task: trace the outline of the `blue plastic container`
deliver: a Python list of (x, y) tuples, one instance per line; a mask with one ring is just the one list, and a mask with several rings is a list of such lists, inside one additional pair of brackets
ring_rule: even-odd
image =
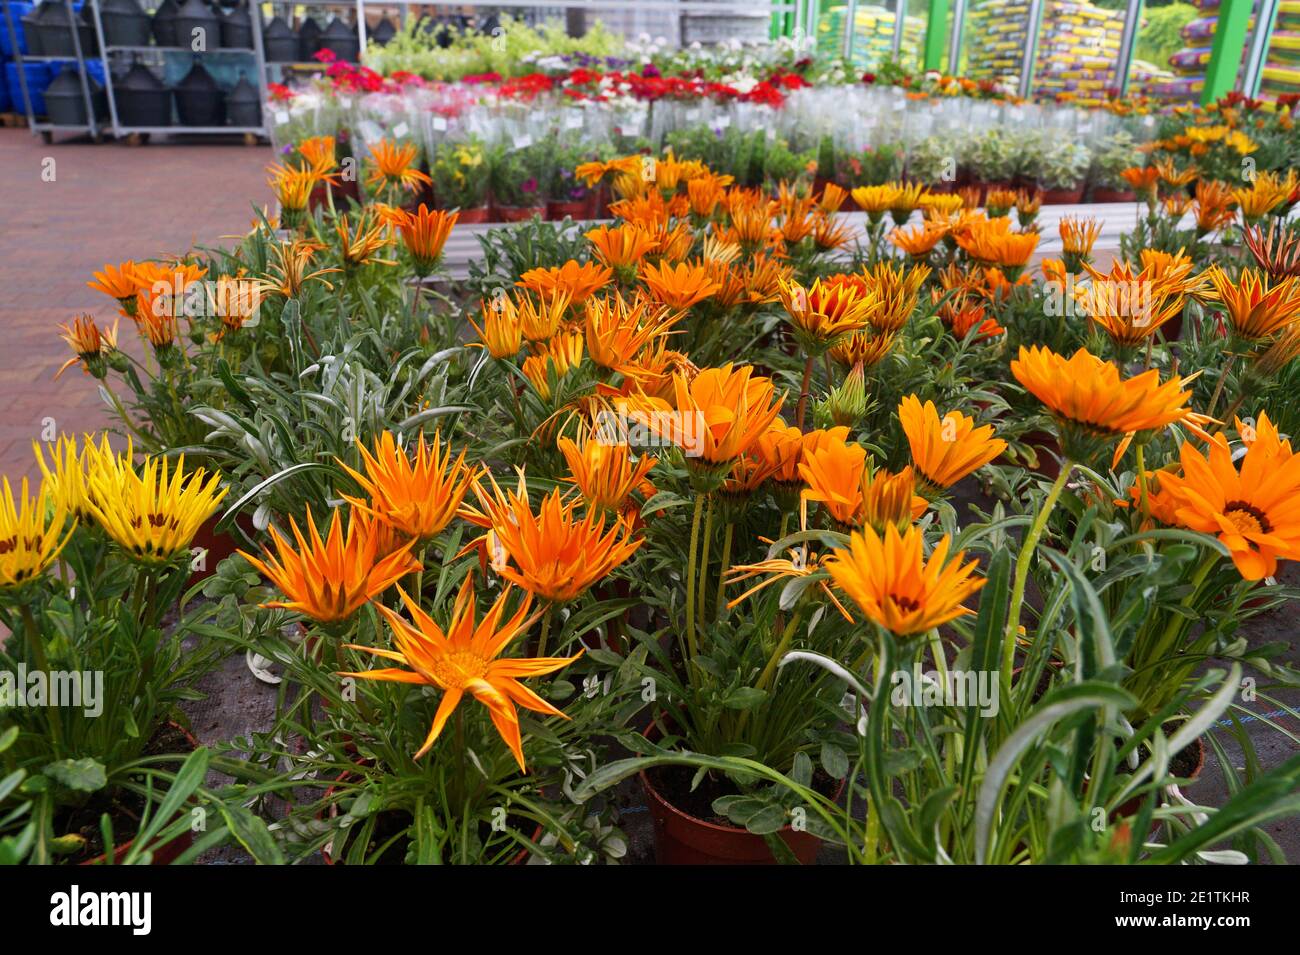
[[(55, 76), (47, 63), (40, 63), (24, 63), (23, 66), (29, 95), (31, 96), (33, 113), (38, 116), (45, 116), (46, 109), (43, 93)], [(19, 80), (17, 63), (10, 62), (5, 64), (5, 84), (12, 92), (11, 96), (15, 111), (25, 112), (22, 87)]]
[[(29, 53), (22, 18), (33, 12), (34, 4), (25, 0), (8, 0), (7, 6), (13, 22), (14, 30), (18, 43), (18, 52), (24, 54)], [(14, 55), (13, 44), (2, 12), (0, 12), (0, 53), (6, 59), (12, 59)]]

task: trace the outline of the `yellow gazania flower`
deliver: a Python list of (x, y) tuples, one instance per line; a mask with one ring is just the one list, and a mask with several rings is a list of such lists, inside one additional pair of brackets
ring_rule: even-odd
[(419, 563), (410, 553), (411, 540), (385, 553), (392, 539), (385, 526), (369, 520), (360, 512), (352, 510), (345, 537), (338, 508), (334, 510), (326, 537), (322, 540), (309, 506), (306, 521), (310, 536), (306, 539), (294, 519), (289, 519), (297, 550), (282, 537), (274, 524), (270, 528), (276, 554), (267, 548), (260, 559), (241, 550), (240, 554), (273, 583), (287, 599), (262, 605), (299, 612), (322, 624), (346, 620), (372, 598), (386, 590), (404, 575), (421, 569)]
[(106, 454), (97, 454), (87, 461), (89, 494), (85, 504), (104, 531), (132, 557), (145, 563), (162, 564), (185, 555), (199, 527), (215, 512), (229, 489), (220, 487), (221, 473), (215, 472), (209, 477), (203, 467), (185, 474), (183, 455), (175, 462), (174, 470), (166, 458), (147, 457), (138, 472), (131, 464), (131, 450), (129, 445), (126, 454), (119, 459)]
[(17, 502), (7, 477), (3, 481), (0, 499), (0, 591), (16, 589), (43, 575), (56, 559), (75, 528), (75, 523), (67, 527), (69, 514), (65, 498), (43, 484), (35, 498), (30, 497), (27, 478), (22, 479)]
[(553, 673), (581, 656), (534, 658), (501, 657), (502, 652), (534, 623), (538, 616), (527, 617), (531, 601), (526, 598), (510, 619), (504, 619), (511, 592), (507, 587), (481, 621), (477, 622), (472, 575), (467, 575), (457, 598), (446, 632), (401, 587), (397, 589), (415, 625), (387, 607), (379, 607), (392, 629), (395, 651), (350, 644), (346, 647), (401, 664), (411, 669), (387, 668), (338, 674), (342, 676), (437, 687), (443, 692), (428, 735), (414, 758), (422, 758), (432, 747), (467, 691), (487, 707), (491, 720), (523, 773), (526, 769), (516, 705), (548, 715), (565, 715), (518, 681), (525, 678)]
[(678, 311), (684, 311), (712, 296), (721, 286), (711, 278), (707, 265), (700, 263), (679, 263), (675, 267), (665, 261), (656, 266), (647, 262), (641, 265), (640, 275), (650, 292), (656, 300)]
[(1300, 560), (1300, 455), (1293, 454), (1288, 444), (1261, 430), (1256, 441), (1251, 443), (1238, 468), (1233, 462), (1231, 450), (1222, 435), (1215, 435), (1208, 447), (1208, 456), (1195, 449), (1190, 441), (1181, 444), (1181, 473), (1160, 472), (1160, 489), (1169, 499), (1179, 525), (1216, 536), (1229, 550), (1239, 573), (1249, 581), (1276, 574), (1278, 558)]
[(56, 380), (66, 369), (80, 361), (85, 372), (101, 379), (106, 373), (104, 361), (106, 354), (117, 350), (118, 321), (109, 329), (101, 330), (90, 315), (84, 314), (74, 319), (70, 326), (66, 323), (60, 326), (63, 332), (60, 337), (71, 347), (74, 353), (55, 373)]
[[(44, 488), (48, 488), (57, 505), (75, 520), (86, 523), (95, 519), (90, 505), (93, 497), (88, 478), (89, 472), (95, 468), (97, 458), (115, 459), (106, 435), (102, 435), (98, 448), (90, 435), (84, 435), (82, 452), (78, 453), (76, 440), (64, 434), (50, 449), (50, 465), (46, 462), (42, 445), (33, 441), (33, 448), (38, 466), (42, 473)], [(115, 466), (130, 467), (131, 452), (129, 450)]]
[(948, 232), (947, 227), (930, 222), (925, 222), (916, 225), (907, 230), (896, 228), (889, 235), (889, 241), (912, 258), (923, 259), (928, 256)]
[(267, 168), (271, 174), (268, 183), (283, 212), (295, 216), (303, 213), (307, 209), (312, 191), (319, 183), (329, 181), (329, 177), (324, 177), (312, 168), (300, 168), (278, 164), (273, 164)]
[(523, 335), (519, 309), (509, 296), (499, 295), (489, 302), (480, 300), (480, 311), (483, 322), (482, 328), (470, 318), (470, 323), (479, 337), (481, 346), (495, 359), (513, 359), (522, 347)]
[[(520, 327), (526, 340), (533, 343), (547, 341), (557, 333), (564, 322), (564, 318), (571, 303), (567, 292), (561, 291), (548, 294), (542, 293), (537, 298), (521, 293), (514, 302)], [(499, 300), (504, 302), (509, 300), (503, 297)]]
[(658, 244), (654, 236), (640, 225), (629, 223), (614, 227), (602, 225), (586, 233), (586, 237), (591, 243), (597, 259), (604, 265), (612, 269), (631, 268), (639, 264), (644, 257), (654, 251)]
[(958, 552), (949, 560), (950, 537), (943, 535), (927, 562), (923, 554), (922, 530), (914, 525), (901, 534), (896, 525), (886, 526), (883, 538), (870, 527), (852, 533), (848, 550), (837, 548), (824, 565), (837, 586), (851, 598), (868, 618), (898, 636), (920, 634), (972, 612), (963, 604), (985, 584), (984, 579), (971, 577), (978, 561), (962, 565), (965, 552)]
[(1237, 202), (1244, 220), (1248, 224), (1253, 224), (1287, 201), (1297, 185), (1297, 175), (1295, 170), (1289, 170), (1285, 179), (1267, 171), (1259, 172), (1249, 187), (1234, 189), (1232, 193)]
[(385, 187), (392, 186), (399, 186), (409, 191), (415, 191), (419, 185), (431, 184), (431, 179), (428, 175), (412, 167), (418, 155), (418, 147), (411, 143), (401, 145), (383, 140), (370, 147), (370, 156), (366, 164), (371, 168), (366, 180), (367, 187), (374, 187), (381, 184)]
[[(728, 602), (728, 609), (732, 609), (762, 590), (773, 584), (793, 578), (803, 578), (822, 572), (825, 558), (810, 550), (806, 544), (788, 549), (789, 558), (773, 558), (746, 565), (735, 565), (727, 570), (727, 583), (736, 583), (764, 575), (763, 580)], [(827, 580), (820, 580), (817, 585), (846, 621), (852, 623), (853, 619), (833, 591)], [(772, 543), (765, 538), (760, 539), (765, 543)]]
[(526, 358), (520, 369), (544, 401), (549, 401), (552, 396), (548, 369), (554, 369), (555, 377), (560, 380), (581, 364), (583, 353), (583, 337), (581, 333), (561, 333), (553, 336), (544, 348)]
[(1091, 456), (1088, 439), (1109, 440), (1141, 431), (1158, 429), (1187, 418), (1190, 393), (1183, 389), (1184, 380), (1177, 375), (1162, 384), (1156, 369), (1123, 380), (1116, 365), (1102, 360), (1082, 348), (1068, 359), (1042, 347), (1025, 348), (1021, 346), (1018, 359), (1012, 361), (1010, 367), (1015, 378), (1048, 409), (1062, 427), (1063, 446), (1073, 459), (1078, 460)]
[(86, 283), (89, 288), (101, 292), (118, 301), (129, 314), (135, 303), (136, 294), (140, 287), (149, 283), (142, 281), (138, 273), (139, 266), (134, 261), (126, 261), (119, 265), (105, 264), (101, 271), (92, 273), (95, 280)]
[(1154, 165), (1161, 180), (1172, 188), (1181, 189), (1197, 179), (1200, 174), (1195, 166), (1189, 166), (1181, 170), (1176, 169), (1171, 159), (1166, 158), (1156, 160)]
[(780, 299), (791, 325), (807, 350), (818, 351), (845, 334), (863, 329), (879, 307), (879, 303), (859, 282), (838, 282), (816, 279), (811, 287), (805, 287), (795, 281), (779, 280)]
[(892, 208), (897, 198), (898, 188), (892, 184), (877, 186), (864, 186), (853, 189), (851, 195), (856, 204), (866, 213), (870, 221), (874, 224), (880, 222), (885, 212)]
[(703, 369), (689, 380), (679, 373), (673, 375), (673, 404), (653, 398), (627, 399), (626, 411), (655, 434), (682, 447), (690, 459), (697, 458), (710, 465), (729, 463), (749, 450), (772, 425), (780, 411), (784, 399), (775, 397), (773, 384), (769, 378), (753, 375), (750, 366), (736, 367), (729, 363), (720, 367)]
[(937, 193), (931, 192), (921, 196), (920, 207), (928, 212), (932, 210), (945, 216), (949, 216), (962, 210), (964, 206), (964, 199), (956, 193)]
[(775, 258), (761, 252), (749, 258), (747, 267), (743, 275), (747, 300), (751, 305), (768, 304), (779, 300), (781, 282), (793, 275), (793, 268), (782, 264)]
[(1181, 315), (1184, 306), (1183, 281), (1187, 273), (1180, 268), (1167, 268), (1160, 277), (1157, 273), (1165, 267), (1155, 262), (1135, 274), (1128, 263), (1116, 260), (1109, 274), (1101, 273), (1084, 263), (1092, 279), (1091, 284), (1074, 286), (1074, 294), (1082, 313), (1097, 323), (1118, 346), (1132, 346), (1142, 343), (1167, 322)]
[(601, 440), (596, 434), (584, 436), (578, 443), (564, 435), (558, 438), (557, 445), (568, 465), (570, 472), (569, 481), (575, 485), (591, 508), (618, 513), (623, 511), (633, 491), (642, 486), (648, 473), (655, 465), (657, 459), (643, 455), (633, 462), (630, 447), (626, 443)]
[(440, 210), (430, 211), (422, 202), (415, 213), (399, 210), (400, 215), (393, 221), (400, 233), (403, 243), (415, 262), (417, 275), (422, 277), (432, 272), (436, 267), (452, 230), (459, 218), (459, 213)]
[(395, 261), (378, 257), (391, 241), (387, 226), (368, 209), (356, 215), (355, 228), (349, 225), (349, 216), (340, 216), (334, 226), (339, 242), (340, 254), (345, 266), (355, 268), (371, 264), (386, 265), (396, 265)]
[(1212, 266), (1203, 274), (1210, 287), (1206, 294), (1209, 299), (1222, 304), (1235, 337), (1251, 343), (1259, 342), (1292, 325), (1300, 318), (1300, 279), (1290, 278), (1275, 283), (1252, 266), (1242, 269), (1239, 278), (1234, 282), (1220, 266)]
[(522, 474), (516, 491), (504, 494), (490, 475), (491, 495), (479, 485), (474, 486), (486, 524), (490, 529), (489, 551), (497, 574), (539, 598), (557, 603), (571, 602), (630, 558), (645, 541), (634, 536), (629, 523), (617, 518), (606, 532), (606, 516), (593, 508), (579, 520), (575, 501), (564, 503), (558, 489), (553, 490), (533, 513)]
[(870, 368), (877, 364), (887, 356), (897, 338), (897, 333), (893, 332), (878, 333), (873, 330), (863, 330), (843, 337), (830, 347), (828, 354), (837, 363), (851, 369), (860, 366), (864, 369)]
[(797, 469), (807, 486), (800, 494), (803, 500), (822, 504), (834, 521), (848, 527), (872, 526), (881, 532), (888, 524), (907, 524), (924, 514), (927, 502), (914, 494), (914, 479), (910, 467), (894, 476), (882, 469), (873, 469), (862, 446), (832, 437), (804, 451)]
[(1043, 193), (1039, 190), (1030, 191), (1022, 189), (1017, 192), (1017, 198), (1014, 205), (1018, 214), (1020, 224), (1025, 227), (1037, 216), (1041, 208)]
[(343, 494), (343, 498), (358, 509), (389, 525), (402, 534), (421, 542), (430, 540), (446, 528), (457, 513), (477, 474), (477, 469), (465, 464), (465, 451), (452, 461), (450, 444), (442, 453), (440, 433), (436, 431), (431, 445), (426, 444), (423, 432), (411, 453), (398, 446), (391, 432), (385, 431), (376, 440), (373, 453), (357, 440), (365, 471), (365, 475), (338, 461), (369, 497), (369, 502)]
[(869, 268), (864, 267), (861, 274), (865, 287), (879, 305), (869, 316), (870, 325), (878, 332), (887, 334), (897, 332), (904, 326), (916, 309), (920, 289), (931, 273), (931, 269), (924, 265), (913, 265), (909, 267), (882, 260)]
[(594, 363), (602, 368), (617, 369), (630, 361), (658, 337), (666, 333), (676, 319), (669, 318), (666, 307), (639, 297), (628, 303), (619, 292), (614, 297), (592, 298), (584, 304), (584, 324), (586, 348)]
[(524, 272), (516, 284), (520, 287), (531, 290), (544, 297), (552, 298), (563, 295), (575, 305), (580, 305), (594, 293), (610, 283), (613, 274), (611, 269), (594, 262), (581, 263), (571, 260), (556, 268), (538, 268)]
[(994, 429), (990, 424), (975, 428), (974, 419), (956, 410), (950, 411), (941, 419), (933, 402), (927, 400), (923, 406), (916, 395), (908, 395), (900, 403), (898, 411), (900, 423), (908, 439), (914, 466), (926, 483), (935, 488), (947, 488), (1002, 454), (1007, 446), (1004, 440), (993, 437)]
[(1011, 209), (1015, 207), (1019, 199), (1019, 193), (1016, 189), (998, 188), (988, 189), (984, 204), (990, 217), (999, 218), (1007, 216)]
[(319, 282), (332, 292), (334, 286), (322, 276), (342, 271), (336, 267), (312, 270), (313, 259), (320, 246), (311, 240), (296, 239), (290, 242), (277, 242), (271, 248), (271, 254), (274, 259), (267, 272), (257, 279), (255, 286), (259, 295), (268, 294), (277, 294), (285, 298), (299, 298), (308, 282)]

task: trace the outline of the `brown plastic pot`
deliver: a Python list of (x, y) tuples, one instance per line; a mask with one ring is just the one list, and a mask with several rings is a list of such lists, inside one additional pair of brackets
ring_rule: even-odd
[[(150, 847), (153, 853), (152, 866), (168, 866), (193, 845), (193, 833), (187, 830), (163, 846), (156, 842)], [(121, 864), (134, 843), (133, 839), (115, 847), (113, 855), (113, 865)], [(199, 742), (188, 730), (174, 722), (168, 721), (168, 725), (173, 727), (184, 735), (192, 751), (199, 747)], [(80, 862), (80, 866), (102, 865), (106, 863), (106, 854), (101, 854), (91, 859)]]
[[(1186, 748), (1193, 749), (1195, 760), (1194, 768), (1187, 778), (1195, 781), (1204, 769), (1207, 748), (1203, 737), (1198, 737)], [(1122, 817), (1131, 816), (1138, 812), (1145, 796), (1134, 796), (1117, 807), (1111, 814), (1111, 822), (1115, 821)]]
[(314, 186), (309, 196), (308, 209), (314, 213), (315, 209), (329, 207), (331, 197), (335, 208), (344, 210), (349, 208), (349, 199), (360, 204), (361, 199), (359, 185), (356, 179), (351, 180), (340, 180), (333, 183), (321, 182)]
[(526, 206), (507, 206), (493, 205), (496, 221), (513, 223), (526, 221), (535, 216), (546, 218), (546, 205)]
[(1072, 189), (1042, 189), (1042, 205), (1060, 205), (1077, 204), (1082, 201), (1084, 187), (1081, 185)]
[(1136, 201), (1136, 194), (1129, 190), (1120, 190), (1098, 187), (1092, 190), (1092, 201), (1096, 203), (1127, 203)]

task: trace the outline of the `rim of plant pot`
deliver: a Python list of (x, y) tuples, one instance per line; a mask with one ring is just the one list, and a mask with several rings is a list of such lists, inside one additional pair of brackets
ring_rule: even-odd
[(1082, 184), (1076, 187), (1067, 189), (1061, 188), (1052, 189), (1042, 188), (1042, 197), (1041, 201), (1043, 205), (1056, 205), (1079, 204), (1082, 200), (1084, 188)]
[(546, 205), (512, 206), (494, 204), (492, 208), (496, 221), (507, 222), (524, 222), (535, 216), (545, 219), (546, 215)]
[(561, 221), (567, 217), (580, 221), (589, 218), (591, 206), (589, 198), (585, 197), (577, 200), (548, 200), (546, 207), (546, 219), (553, 221)]
[(458, 224), (480, 224), (490, 221), (490, 208), (487, 204), (479, 206), (458, 209)]
[(1096, 203), (1121, 203), (1136, 202), (1136, 193), (1130, 190), (1114, 189), (1102, 187), (1093, 187), (1091, 199)]
[[(153, 853), (152, 866), (165, 866), (170, 864), (193, 845), (193, 832), (186, 830), (166, 844), (154, 843), (150, 848)], [(200, 747), (199, 741), (189, 730), (172, 720), (166, 720), (164, 725), (172, 727), (184, 736), (192, 752)], [(114, 847), (113, 865), (120, 864), (135, 842), (134, 836), (129, 840)], [(102, 853), (97, 856), (77, 863), (78, 867), (101, 865), (105, 864), (107, 853)], [(177, 816), (182, 813), (178, 809)]]
[[(648, 806), (654, 825), (656, 857), (660, 864), (776, 864), (775, 860), (763, 837), (740, 827), (722, 825), (698, 818), (672, 804), (651, 780), (647, 770), (640, 770), (638, 776), (647, 796)], [(806, 831), (797, 831), (787, 824), (777, 833), (792, 851), (801, 864), (814, 864), (822, 843), (820, 838)], [(700, 842), (713, 843), (715, 851), (685, 841), (678, 836), (691, 831)], [(652, 722), (643, 733), (648, 738), (658, 734), (657, 726)], [(840, 780), (833, 799), (838, 800), (847, 784), (847, 780)], [(665, 837), (683, 848), (672, 848), (664, 842)], [(725, 847), (732, 849), (729, 853), (720, 852)]]

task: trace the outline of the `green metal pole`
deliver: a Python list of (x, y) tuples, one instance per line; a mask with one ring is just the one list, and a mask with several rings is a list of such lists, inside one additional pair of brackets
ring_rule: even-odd
[(949, 10), (949, 0), (928, 0), (928, 19), (924, 47), (923, 67), (925, 71), (942, 71), (944, 67)]
[(1220, 8), (1201, 100), (1202, 105), (1210, 105), (1225, 95), (1233, 89), (1243, 56), (1248, 25), (1252, 12), (1253, 0), (1223, 0)]

